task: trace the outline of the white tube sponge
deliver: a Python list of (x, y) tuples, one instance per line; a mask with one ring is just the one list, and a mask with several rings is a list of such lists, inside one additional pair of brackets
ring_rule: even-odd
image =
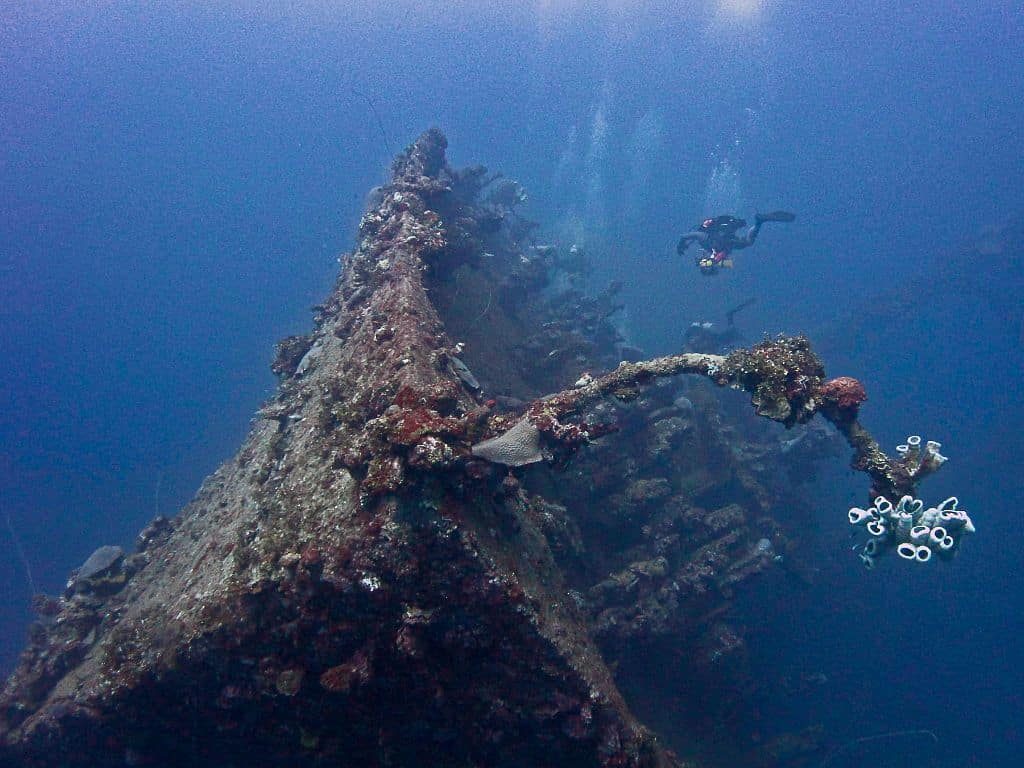
[(886, 548), (889, 541), (886, 537), (875, 537), (867, 541), (863, 548), (863, 553), (873, 558), (881, 554)]
[(934, 549), (938, 548), (947, 537), (947, 531), (942, 527), (933, 527), (929, 533), (927, 545), (928, 546)]
[(900, 544), (897, 548), (897, 553), (899, 557), (908, 560), (915, 560), (917, 547), (909, 542), (905, 542)]
[(930, 529), (927, 525), (915, 525), (910, 532), (910, 542), (916, 546), (926, 545), (929, 539)]
[(960, 511), (949, 510), (945, 510), (939, 513), (939, 524), (949, 533), (955, 533), (964, 528), (967, 520), (966, 515)]
[(924, 450), (925, 457), (922, 462), (930, 465), (927, 471), (935, 471), (949, 459), (940, 453), (941, 444), (935, 441), (928, 441)]
[(899, 540), (904, 541), (909, 540), (910, 532), (914, 525), (914, 516), (909, 512), (900, 512), (896, 517), (894, 522), (893, 533)]
[(880, 516), (886, 517), (892, 514), (893, 510), (893, 506), (884, 496), (878, 496), (874, 502), (874, 507)]
[(922, 500), (905, 497), (910, 499), (905, 506), (905, 511), (910, 513), (912, 516), (916, 516), (920, 515), (924, 507), (924, 503)]
[(850, 524), (855, 525), (860, 525), (865, 524), (875, 519), (875, 514), (873, 510), (866, 510), (858, 507), (854, 507), (849, 510), (848, 517)]
[(945, 558), (951, 557), (954, 554), (956, 546), (956, 541), (952, 536), (947, 534), (935, 549), (937, 554)]
[(869, 534), (874, 537), (881, 537), (887, 535), (888, 529), (884, 521), (880, 520), (871, 520), (866, 524), (866, 529)]
[(913, 461), (916, 461), (920, 454), (921, 438), (919, 435), (912, 435), (907, 437), (906, 442), (907, 450), (904, 454), (905, 457)]

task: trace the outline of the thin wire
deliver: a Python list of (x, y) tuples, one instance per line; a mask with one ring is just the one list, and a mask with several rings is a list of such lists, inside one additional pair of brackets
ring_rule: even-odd
[(932, 731), (925, 729), (898, 731), (862, 737), (849, 742), (839, 748), (828, 755), (818, 767), (823, 768), (827, 765), (836, 757), (854, 746), (865, 743), (904, 736), (927, 735), (937, 744), (939, 741), (937, 736)]
[(358, 90), (354, 87), (349, 88), (353, 94), (366, 102), (377, 124), (382, 139), (385, 156), (391, 156), (391, 144), (386, 133), (383, 122), (374, 102), (368, 95)]
[(8, 510), (4, 509), (4, 516), (7, 529), (11, 537), (15, 550), (19, 557), (24, 569), (25, 576), (31, 592), (30, 598), (38, 594), (28, 558), (16, 533)]
[(154, 499), (154, 517), (156, 518), (160, 517), (160, 497), (164, 474), (162, 469), (158, 474), (155, 490)]
[(492, 300), (493, 293), (489, 291), (487, 300), (486, 305), (481, 313), (472, 321), (471, 320), (470, 326), (474, 325), (486, 316), (490, 308)]

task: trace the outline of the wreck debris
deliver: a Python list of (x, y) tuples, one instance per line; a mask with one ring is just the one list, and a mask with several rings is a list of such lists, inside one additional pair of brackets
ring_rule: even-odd
[(94, 551), (72, 576), (67, 585), (67, 595), (86, 593), (101, 593), (119, 590), (124, 585), (129, 575), (129, 569), (125, 568), (125, 553), (120, 546), (104, 545)]
[(279, 341), (276, 346), (274, 360), (271, 366), (271, 370), (280, 377), (289, 377), (295, 375), (301, 362), (309, 351), (312, 343), (311, 337), (303, 335), (293, 335)]
[(96, 577), (112, 569), (119, 564), (125, 554), (120, 546), (105, 545), (99, 548), (92, 553), (78, 570), (76, 580), (85, 581)]

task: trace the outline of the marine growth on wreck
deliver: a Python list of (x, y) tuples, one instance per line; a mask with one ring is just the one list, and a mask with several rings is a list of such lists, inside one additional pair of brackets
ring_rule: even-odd
[[(631, 671), (655, 658), (673, 661), (664, 685), (691, 704), (673, 725), (700, 734), (693, 709), (736, 710), (751, 685), (743, 629), (730, 623), (730, 605), (752, 580), (768, 570), (799, 567), (799, 546), (775, 512), (800, 505), (786, 470), (831, 458), (845, 439), (873, 506), (847, 513), (870, 534), (860, 554), (866, 564), (890, 546), (902, 558), (921, 562), (921, 546), (950, 555), (973, 524), (949, 501), (928, 510), (916, 497), (918, 482), (942, 462), (917, 440), (890, 458), (859, 421), (866, 387), (852, 377), (829, 378), (806, 337), (777, 337), (725, 355), (693, 351), (642, 361), (611, 321), (621, 307), (614, 286), (593, 296), (582, 289), (580, 255), (542, 241), (537, 227), (520, 214), (520, 186), (481, 167), (450, 168), (443, 134), (431, 129), (401, 154), (360, 223), (358, 241), (307, 334), (282, 340), (272, 367), (281, 382), (235, 457), (214, 472), (175, 519), (156, 518), (139, 536), (134, 553), (102, 547), (72, 576), (63, 595), (39, 601), (40, 617), (16, 671), (2, 692), (0, 756), (5, 764), (32, 766), (212, 765), (507, 766), (680, 766), (700, 763), (700, 749), (682, 759), (633, 714)], [(810, 735), (779, 734), (765, 744), (744, 744), (754, 765), (783, 749), (814, 752)], [(720, 387), (747, 393), (752, 410), (718, 394)], [(751, 429), (765, 419), (782, 427)]]

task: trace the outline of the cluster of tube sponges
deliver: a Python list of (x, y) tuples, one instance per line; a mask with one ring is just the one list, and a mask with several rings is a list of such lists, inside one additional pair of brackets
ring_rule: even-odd
[(963, 535), (975, 532), (975, 528), (967, 512), (957, 508), (957, 497), (950, 497), (936, 507), (925, 508), (923, 502), (908, 495), (902, 497), (896, 505), (880, 495), (869, 509), (851, 508), (848, 514), (850, 523), (856, 526), (863, 525), (871, 537), (863, 546), (860, 557), (866, 567), (873, 568), (876, 557), (894, 547), (899, 558), (922, 563), (930, 561), (934, 555), (945, 558), (953, 556)]
[(920, 435), (912, 435), (907, 438), (905, 443), (897, 446), (896, 451), (911, 478), (918, 481), (937, 470), (947, 461), (947, 457), (940, 453), (941, 444), (935, 441), (928, 440), (923, 447)]

